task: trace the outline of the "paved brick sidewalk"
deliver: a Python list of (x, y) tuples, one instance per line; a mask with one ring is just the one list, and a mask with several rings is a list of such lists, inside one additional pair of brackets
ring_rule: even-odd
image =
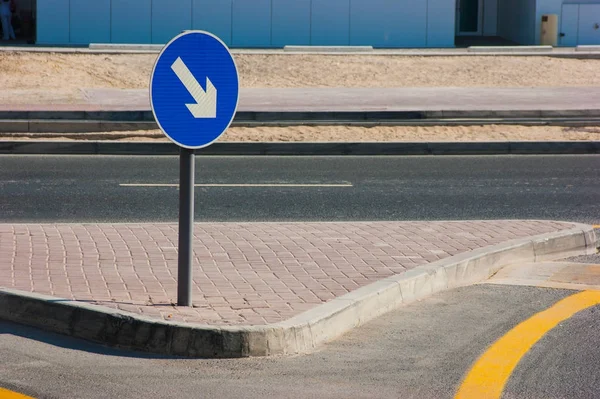
[(265, 324), (284, 320), (357, 288), (426, 263), (503, 241), (571, 228), (572, 224), (548, 221), (475, 221), (471, 222), (363, 222), (341, 223), (197, 223), (195, 233), (194, 308), (181, 308), (173, 305), (176, 299), (177, 251), (177, 224), (0, 224), (0, 286), (93, 303), (165, 319), (210, 324)]

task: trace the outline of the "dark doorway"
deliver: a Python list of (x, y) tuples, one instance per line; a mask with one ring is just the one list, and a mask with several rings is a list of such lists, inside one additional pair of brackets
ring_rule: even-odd
[(456, 36), (463, 36), (480, 35), (484, 32), (482, 30), (483, 20), (483, 0), (456, 0)]
[(13, 0), (15, 6), (12, 17), (12, 25), (16, 36), (16, 40), (6, 41), (1, 40), (2, 38), (2, 33), (1, 21), (0, 24), (0, 45), (4, 46), (9, 45), (13, 45), (34, 44), (36, 39), (36, 22), (37, 0)]
[(479, 28), (479, 14), (480, 0), (460, 0), (461, 4), (460, 8), (459, 21), (459, 31), (465, 33), (474, 33), (478, 32)]

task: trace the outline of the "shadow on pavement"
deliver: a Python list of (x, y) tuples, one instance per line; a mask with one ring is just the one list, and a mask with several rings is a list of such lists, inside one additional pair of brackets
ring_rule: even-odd
[(57, 347), (68, 349), (109, 356), (134, 358), (145, 359), (180, 359), (180, 357), (174, 356), (159, 355), (150, 353), (137, 352), (105, 346), (103, 345), (57, 334), (10, 322), (0, 320), (0, 338), (4, 335), (11, 335), (40, 342)]

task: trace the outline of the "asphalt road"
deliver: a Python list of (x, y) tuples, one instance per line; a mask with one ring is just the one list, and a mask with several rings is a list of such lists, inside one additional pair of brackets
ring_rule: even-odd
[(536, 397), (541, 398), (596, 398), (600, 396), (599, 390), (600, 384), (600, 339), (597, 334), (600, 327), (600, 305), (575, 315), (555, 329), (550, 331), (522, 360), (504, 391), (504, 398)]
[[(597, 224), (600, 219), (600, 156), (553, 156), (351, 157), (197, 157), (196, 183), (228, 186), (204, 186), (196, 188), (196, 221), (430, 220), (530, 218), (576, 221)], [(0, 156), (0, 222), (119, 222), (176, 221), (178, 213), (178, 157), (124, 156)], [(172, 186), (145, 186), (148, 184), (168, 184)]]
[[(403, 307), (350, 332), (337, 341), (326, 345), (316, 353), (296, 357), (225, 360), (197, 360), (160, 358), (119, 351), (7, 323), (0, 323), (0, 386), (41, 398), (142, 398), (184, 398), (188, 397), (249, 398), (285, 397), (292, 398), (452, 398), (472, 365), (489, 346), (518, 324), (575, 292), (566, 290), (496, 285), (478, 285), (445, 292)], [(598, 398), (600, 352), (599, 317), (600, 306), (595, 306), (576, 314), (545, 335), (521, 360), (507, 382), (503, 398)]]

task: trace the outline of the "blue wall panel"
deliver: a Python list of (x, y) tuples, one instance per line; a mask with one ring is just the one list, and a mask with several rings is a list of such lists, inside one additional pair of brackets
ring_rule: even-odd
[(350, 45), (370, 45), (378, 47), (424, 47), (427, 39), (427, 2), (423, 1), (399, 0), (353, 0), (350, 12)]
[(272, 45), (280, 47), (287, 45), (310, 45), (310, 12), (311, 0), (272, 0)]
[(192, 0), (152, 0), (152, 43), (161, 44), (166, 43), (185, 30), (190, 30), (192, 26)]
[(68, 44), (70, 35), (69, 30), (69, 0), (38, 0), (37, 9), (37, 31), (38, 43), (43, 44)]
[(112, 0), (111, 19), (111, 39), (113, 43), (123, 43), (146, 44), (151, 43), (151, 0)]
[(578, 41), (578, 45), (596, 45), (600, 44), (600, 30), (598, 26), (600, 23), (600, 3), (598, 4), (581, 4), (579, 11)]
[(579, 4), (564, 4), (562, 7), (562, 12), (561, 19), (559, 23), (559, 32), (564, 34), (563, 38), (559, 36), (559, 44), (563, 46), (576, 46), (578, 41), (579, 8)]
[[(184, 30), (200, 29), (212, 32), (232, 47), (281, 47), (287, 45), (372, 45), (378, 47), (450, 47), (454, 44), (455, 0), (429, 0), (425, 1), (403, 0), (92, 0), (37, 0), (38, 16), (38, 42), (46, 44), (88, 44), (94, 42), (136, 43), (165, 43)], [(530, 42), (534, 24), (531, 13), (535, 14), (535, 0), (501, 0), (500, 20), (505, 22), (504, 37), (517, 38), (522, 42)], [(508, 12), (511, 8), (517, 7), (521, 16)], [(538, 0), (543, 1), (563, 1), (559, 0)]]
[(349, 45), (350, 13), (350, 0), (330, 0), (326, 1), (320, 0), (316, 0), (312, 2), (311, 45)]
[[(574, 5), (581, 4), (600, 4), (600, 0), (537, 0), (535, 9), (536, 13), (535, 22), (536, 26), (534, 31), (536, 44), (540, 43), (541, 21), (542, 14), (558, 14), (560, 21), (564, 20), (571, 32), (573, 29), (571, 25), (574, 19), (579, 20), (579, 7), (572, 8)], [(559, 38), (559, 45), (564, 46), (575, 46), (583, 43), (578, 43), (577, 32), (574, 37), (572, 32), (568, 37)], [(576, 25), (575, 30), (579, 29)], [(562, 8), (564, 4), (566, 8)], [(572, 15), (575, 11), (576, 15)], [(599, 14), (591, 14), (596, 16)]]
[(228, 45), (231, 45), (231, 34), (232, 4), (232, 0), (193, 0), (193, 29), (208, 31), (216, 35)]
[[(428, 0), (427, 23), (427, 47), (454, 47), (455, 39), (455, 26), (456, 0)], [(494, 26), (494, 34), (495, 32), (495, 24)]]
[(85, 0), (70, 0), (70, 42), (74, 44), (105, 43), (110, 43), (110, 0), (97, 0), (93, 1)]
[(535, 44), (536, 36), (535, 30), (536, 24), (535, 18), (536, 16), (536, 0), (501, 0), (498, 4), (498, 35), (521, 45), (530, 45)]
[(232, 39), (232, 45), (239, 47), (270, 47), (271, 43), (271, 0), (233, 0), (233, 9), (232, 22), (233, 26)]
[(426, 28), (427, 5), (425, 1), (399, 0), (355, 0), (351, 2), (350, 21), (350, 45), (372, 45), (378, 47), (420, 47), (425, 46), (427, 37)]

